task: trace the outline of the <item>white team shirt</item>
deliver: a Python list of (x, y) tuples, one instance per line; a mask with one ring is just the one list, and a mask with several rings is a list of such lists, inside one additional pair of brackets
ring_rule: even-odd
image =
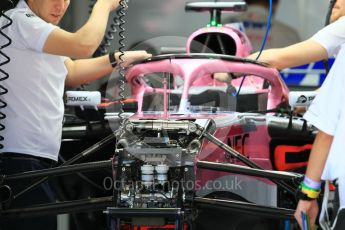
[(323, 46), (327, 51), (328, 52), (328, 56), (331, 57), (335, 55), (339, 50), (341, 45), (345, 43), (345, 16), (341, 17), (336, 21), (332, 23), (326, 27), (317, 32), (311, 39), (317, 42)]
[[(338, 55), (326, 79), (321, 88), (319, 93), (312, 103), (307, 112), (305, 113), (304, 118), (319, 129), (328, 134), (334, 136), (322, 176), (322, 180), (333, 180), (338, 179), (340, 205), (340, 209), (345, 209), (345, 146), (345, 96), (345, 74), (344, 70), (345, 52), (345, 17), (338, 18), (338, 20), (321, 30), (311, 38), (323, 46), (327, 51), (329, 56)], [(327, 211), (326, 199), (325, 198), (320, 218), (320, 224), (324, 223), (325, 215)], [(327, 229), (324, 224), (324, 229)]]
[[(344, 151), (345, 143), (345, 110), (344, 112), (345, 102), (344, 98), (345, 94), (344, 88), (345, 86), (345, 80), (343, 62), (345, 59), (345, 44), (343, 44), (331, 69), (317, 96), (314, 100), (304, 116), (304, 118), (310, 122), (319, 129), (328, 134), (334, 136), (330, 149), (323, 173), (321, 178), (324, 180), (338, 180), (340, 209), (345, 209), (345, 155)], [(325, 195), (320, 218), (320, 223), (323, 227), (323, 229), (328, 229), (325, 220), (328, 215), (326, 215), (327, 211), (327, 205), (328, 195)]]
[(331, 69), (317, 96), (314, 100), (306, 113), (305, 112), (304, 118), (310, 122), (319, 129), (328, 134), (334, 136), (334, 138), (322, 177), (322, 179), (329, 180), (333, 180), (339, 178), (339, 176), (344, 175), (345, 177), (345, 155), (343, 145), (345, 148), (345, 122), (344, 118), (345, 94), (345, 77), (343, 60), (345, 60), (345, 44), (343, 44)]
[[(43, 53), (42, 49), (49, 34), (57, 27), (44, 21), (33, 13), (24, 1), (20, 1), (15, 9), (7, 11), (6, 14), (13, 20), (13, 24), (3, 31), (12, 39), (12, 44), (8, 47), (2, 50), (7, 55), (12, 59), (9, 63), (0, 67), (9, 74), (9, 78), (1, 83), (9, 90), (2, 98), (8, 105), (2, 112), (6, 114), (6, 118), (2, 121), (6, 128), (2, 133), (5, 139), (3, 142), (4, 148), (1, 152), (11, 152), (22, 153), (57, 160), (61, 142), (62, 126), (62, 122), (64, 110), (63, 100), (64, 82), (67, 75), (67, 70), (64, 64), (65, 57), (57, 56)], [(0, 25), (8, 24), (8, 20), (1, 16)], [(6, 40), (1, 35), (1, 44), (5, 44)], [(3, 56), (0, 61), (4, 61)]]

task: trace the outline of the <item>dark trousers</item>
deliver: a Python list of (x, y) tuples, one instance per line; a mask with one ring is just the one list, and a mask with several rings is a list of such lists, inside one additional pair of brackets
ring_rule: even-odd
[(334, 223), (332, 223), (332, 226), (334, 226), (333, 230), (344, 230), (345, 228), (345, 210), (343, 209), (339, 210), (340, 203), (339, 198), (339, 190), (337, 182), (336, 181), (334, 182), (335, 186), (335, 194), (333, 204), (334, 210), (336, 215), (334, 217), (332, 222), (337, 221)]
[[(36, 157), (32, 157), (28, 155), (15, 154), (11, 153), (7, 153), (5, 154), (0, 154), (0, 174), (10, 175), (23, 172), (50, 168), (54, 162), (46, 159)], [(0, 230), (56, 230), (57, 226), (57, 216), (40, 216), (38, 217), (29, 217), (6, 219), (0, 222)], [(14, 209), (47, 203), (53, 203), (56, 201), (55, 196), (48, 182), (46, 181), (28, 192), (25, 193), (12, 201), (7, 209)], [(35, 179), (25, 179), (4, 183), (11, 187), (13, 194), (16, 194), (35, 182), (37, 178)]]
[(343, 209), (341, 209), (338, 214), (337, 217), (337, 219), (334, 227), (333, 230), (344, 230), (345, 228), (345, 210)]

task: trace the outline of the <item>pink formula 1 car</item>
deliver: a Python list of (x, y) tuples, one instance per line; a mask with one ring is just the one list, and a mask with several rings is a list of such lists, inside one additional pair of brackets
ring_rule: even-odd
[[(119, 166), (116, 175), (116, 180), (123, 183), (117, 187), (115, 194), (116, 204), (107, 210), (113, 221), (124, 229), (138, 225), (137, 229), (285, 229), (296, 229), (292, 216), (296, 203), (294, 194), (307, 162), (315, 130), (301, 118), (293, 117), (289, 107), (288, 90), (278, 71), (258, 62), (243, 58), (251, 52), (251, 46), (246, 36), (239, 30), (230, 26), (217, 26), (220, 19), (220, 10), (240, 11), (245, 9), (245, 3), (189, 3), (186, 8), (192, 11), (211, 11), (211, 25), (199, 30), (190, 36), (187, 43), (187, 54), (160, 55), (144, 62), (135, 64), (126, 72), (126, 80), (130, 87), (131, 100), (137, 103), (138, 111), (124, 120), (119, 130), (117, 149)], [(108, 114), (108, 119), (112, 121), (112, 114)]]
[[(308, 159), (315, 130), (302, 119), (291, 115), (289, 108), (288, 90), (277, 70), (267, 67), (265, 64), (243, 58), (251, 52), (250, 42), (241, 31), (230, 26), (217, 26), (220, 19), (220, 8), (230, 11), (245, 10), (245, 3), (223, 2), (214, 3), (190, 3), (186, 9), (211, 12), (212, 18), (210, 26), (193, 33), (186, 45), (188, 53), (155, 56), (151, 59), (134, 65), (126, 71), (126, 80), (130, 89), (130, 97), (120, 102), (129, 102), (137, 105), (137, 111), (121, 121), (111, 113), (105, 115), (110, 124), (119, 125), (110, 135), (67, 161), (62, 158), (63, 166), (67, 166), (79, 161), (116, 140), (115, 152), (110, 150), (112, 160), (66, 167), (58, 167), (45, 171), (27, 173), (23, 175), (2, 175), (0, 190), (0, 204), (4, 204), (11, 200), (12, 192), (5, 182), (26, 177), (49, 177), (77, 171), (82, 178), (103, 192), (106, 187), (112, 196), (86, 200), (77, 200), (73, 205), (69, 202), (18, 209), (0, 209), (2, 218), (17, 218), (23, 215), (36, 215), (64, 213), (66, 209), (72, 212), (107, 208), (106, 212), (110, 218), (110, 230), (133, 230), (166, 229), (184, 230), (235, 229), (251, 230), (268, 229), (296, 229), (292, 214), (296, 204), (294, 194)], [(80, 173), (96, 169), (107, 168), (112, 172), (103, 181), (103, 188)], [(74, 133), (86, 130), (86, 127), (64, 127)], [(71, 195), (72, 188), (68, 182), (65, 195)], [(102, 122), (97, 129), (104, 133), (106, 125)], [(88, 96), (83, 96), (83, 106), (89, 105)], [(74, 139), (64, 133), (66, 142)], [(90, 129), (95, 136), (100, 135), (95, 129)], [(8, 199), (3, 199), (3, 193), (7, 193)], [(116, 108), (119, 103), (110, 103)], [(102, 158), (108, 150), (103, 150)]]
[[(158, 222), (142, 221), (139, 226), (158, 226), (172, 223), (169, 218), (174, 219), (176, 228), (181, 229), (187, 222), (189, 227), (196, 225), (198, 229), (209, 229), (208, 225), (215, 219), (203, 219), (223, 210), (230, 216), (214, 222), (223, 223), (216, 229), (262, 229), (276, 229), (278, 223), (283, 230), (290, 222), (292, 211), (296, 203), (293, 194), (301, 174), (281, 172), (286, 171), (300, 172), (306, 164), (313, 137), (313, 129), (304, 120), (282, 114), (281, 111), (288, 111), (288, 90), (277, 71), (260, 63), (232, 56), (209, 54), (180, 54), (157, 56), (148, 61), (136, 64), (127, 71), (126, 78), (131, 88), (132, 98), (137, 102), (138, 108), (137, 112), (124, 121), (120, 129), (117, 148), (119, 162), (123, 171), (117, 171), (118, 180), (124, 182), (117, 190), (117, 204), (108, 210), (112, 217), (135, 220), (142, 215), (155, 217)], [(158, 209), (170, 210), (165, 213), (157, 213)], [(250, 228), (249, 220), (253, 220), (254, 228)], [(203, 210), (196, 216), (194, 210)], [(220, 72), (223, 78), (216, 77)], [(251, 213), (246, 216), (240, 213)]]

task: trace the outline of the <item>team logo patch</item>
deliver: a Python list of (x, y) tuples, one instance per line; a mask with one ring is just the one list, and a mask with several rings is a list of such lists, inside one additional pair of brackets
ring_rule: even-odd
[(27, 13), (25, 14), (28, 18), (35, 17), (35, 15), (31, 13)]

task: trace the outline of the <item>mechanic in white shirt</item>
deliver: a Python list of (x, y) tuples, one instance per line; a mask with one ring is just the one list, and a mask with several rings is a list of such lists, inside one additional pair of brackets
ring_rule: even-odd
[[(337, 0), (331, 14), (331, 20), (333, 23), (321, 30), (310, 39), (294, 45), (279, 49), (272, 49), (264, 51), (260, 57), (259, 61), (267, 62), (273, 67), (280, 69), (296, 66), (325, 59), (337, 54), (336, 60), (318, 95), (305, 115), (306, 119), (319, 129), (310, 155), (307, 169), (304, 181), (301, 185), (301, 192), (304, 198), (299, 201), (295, 214), (295, 216), (300, 226), (302, 222), (301, 217), (301, 211), (305, 212), (309, 217), (313, 230), (318, 212), (318, 206), (316, 199), (320, 191), (321, 180), (337, 180), (339, 195), (339, 210), (337, 213), (337, 217), (331, 228), (325, 222), (327, 207), (326, 198), (324, 199), (323, 208), (320, 217), (320, 223), (323, 229), (332, 229), (336, 230), (345, 229), (345, 156), (344, 152), (345, 142), (345, 133), (344, 94), (345, 81), (344, 78), (345, 42), (345, 0)], [(257, 53), (249, 56), (249, 58), (256, 59)]]
[[(7, 175), (51, 167), (51, 163), (57, 161), (60, 147), (62, 130), (62, 122), (64, 111), (63, 99), (64, 85), (75, 86), (96, 80), (112, 72), (116, 65), (119, 55), (114, 53), (96, 58), (90, 58), (103, 39), (110, 12), (117, 8), (120, 0), (97, 0), (88, 21), (75, 33), (65, 31), (57, 26), (70, 4), (70, 0), (20, 0), (16, 7), (4, 13), (13, 20), (13, 24), (2, 31), (13, 40), (10, 46), (0, 50), (11, 58), (10, 62), (0, 67), (9, 74), (9, 78), (1, 83), (8, 89), (8, 93), (0, 96), (8, 105), (2, 111), (7, 117), (2, 121), (6, 128), (1, 134), (4, 138), (3, 145), (0, 156), (1, 166), (0, 164), (1, 173)], [(12, 201), (11, 207), (15, 208), (42, 203), (55, 202), (54, 194), (47, 182)], [(56, 228), (56, 217), (48, 217), (14, 220), (0, 225), (0, 229), (24, 229), (33, 230), (42, 229), (47, 230)], [(143, 51), (128, 51), (123, 57), (125, 66), (135, 61), (149, 58), (151, 55)], [(15, 195), (31, 184), (32, 180), (15, 182), (10, 185)], [(5, 17), (0, 17), (0, 24), (1, 28), (9, 22)], [(1, 36), (1, 45), (7, 42), (6, 37)], [(5, 60), (4, 55), (0, 57), (1, 64)]]

